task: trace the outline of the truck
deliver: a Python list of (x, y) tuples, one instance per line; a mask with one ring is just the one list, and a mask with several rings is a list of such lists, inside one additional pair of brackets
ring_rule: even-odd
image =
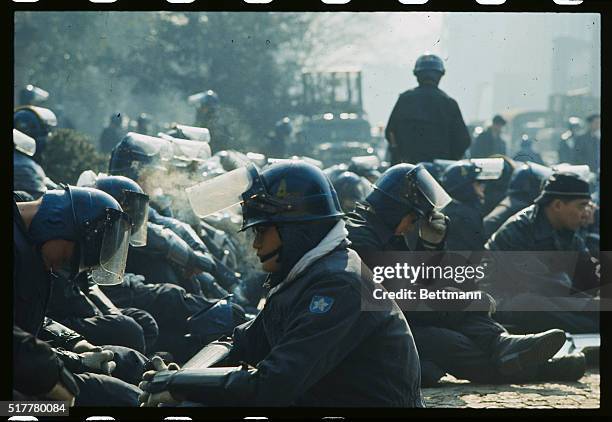
[(372, 142), (371, 126), (363, 107), (362, 84), (362, 71), (357, 68), (341, 68), (339, 69), (312, 69), (302, 71), (302, 93), (296, 109), (297, 115), (293, 118), (296, 135), (296, 144), (293, 152), (298, 155), (310, 156), (323, 162), (326, 167), (335, 164), (349, 161), (352, 156), (372, 155), (376, 152)]

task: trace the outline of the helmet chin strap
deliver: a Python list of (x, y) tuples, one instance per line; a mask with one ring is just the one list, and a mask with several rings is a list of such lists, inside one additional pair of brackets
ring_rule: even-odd
[[(267, 261), (277, 255), (280, 257), (280, 253), (282, 246), (282, 245), (265, 255), (260, 257), (260, 262), (262, 263)], [(277, 257), (277, 261), (278, 263), (278, 259)]]

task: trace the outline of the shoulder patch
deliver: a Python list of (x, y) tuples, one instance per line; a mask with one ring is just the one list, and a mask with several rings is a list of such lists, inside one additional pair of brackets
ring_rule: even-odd
[(313, 295), (309, 308), (311, 313), (318, 313), (320, 314), (328, 312), (331, 308), (334, 302), (333, 298), (326, 296)]

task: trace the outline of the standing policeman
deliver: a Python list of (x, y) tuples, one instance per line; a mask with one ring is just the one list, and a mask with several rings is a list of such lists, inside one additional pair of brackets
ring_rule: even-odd
[(425, 54), (417, 59), (413, 73), (417, 78), (419, 86), (401, 94), (393, 109), (385, 131), (385, 135), (390, 147), (392, 165), (403, 162), (413, 163), (443, 159), (457, 160), (463, 157), (465, 150), (469, 147), (471, 139), (456, 101), (438, 88), (438, 84), (445, 72), (443, 61), (438, 56), (431, 54)]
[[(146, 373), (142, 385), (147, 393), (140, 398), (147, 405), (188, 400), (208, 405), (245, 406), (301, 406), (422, 407), (419, 360), (409, 326), (395, 302), (389, 301), (387, 310), (367, 312), (361, 310), (361, 289), (373, 290), (371, 273), (360, 274), (362, 265), (358, 255), (350, 249), (338, 199), (330, 182), (321, 170), (302, 161), (276, 163), (261, 173), (251, 164), (190, 189), (189, 194), (197, 214), (202, 215), (241, 202), (243, 210), (243, 230), (252, 227), (256, 235), (253, 245), (265, 271), (271, 273), (266, 284), (269, 290), (264, 308), (255, 319), (236, 328), (229, 362), (245, 362), (256, 367), (169, 370), (156, 358), (158, 372)], [(224, 192), (218, 192), (219, 183), (226, 187)]]

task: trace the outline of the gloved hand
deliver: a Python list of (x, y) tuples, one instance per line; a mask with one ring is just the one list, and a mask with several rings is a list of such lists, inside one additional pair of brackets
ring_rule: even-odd
[(436, 245), (443, 241), (446, 235), (448, 224), (450, 220), (442, 213), (438, 211), (432, 211), (427, 220), (422, 220), (419, 229), (419, 235), (423, 242), (427, 244)]
[(80, 353), (92, 351), (101, 350), (99, 347), (93, 345), (86, 340), (84, 339), (76, 343), (72, 349), (72, 351), (76, 353)]
[(155, 356), (152, 360), (154, 370), (148, 371), (143, 374), (143, 381), (137, 386), (144, 392), (139, 397), (140, 407), (157, 407), (160, 403), (169, 404), (176, 404), (180, 402), (172, 396), (169, 391), (163, 391), (156, 393), (149, 393), (148, 391), (149, 382), (153, 379), (157, 372), (178, 370), (181, 368), (175, 363), (165, 364), (159, 356)]
[(109, 375), (113, 372), (116, 367), (116, 363), (113, 361), (114, 357), (114, 353), (109, 350), (103, 350), (99, 347), (94, 351), (90, 351), (79, 354), (82, 365), (86, 367), (90, 368), (95, 372), (104, 374)]

